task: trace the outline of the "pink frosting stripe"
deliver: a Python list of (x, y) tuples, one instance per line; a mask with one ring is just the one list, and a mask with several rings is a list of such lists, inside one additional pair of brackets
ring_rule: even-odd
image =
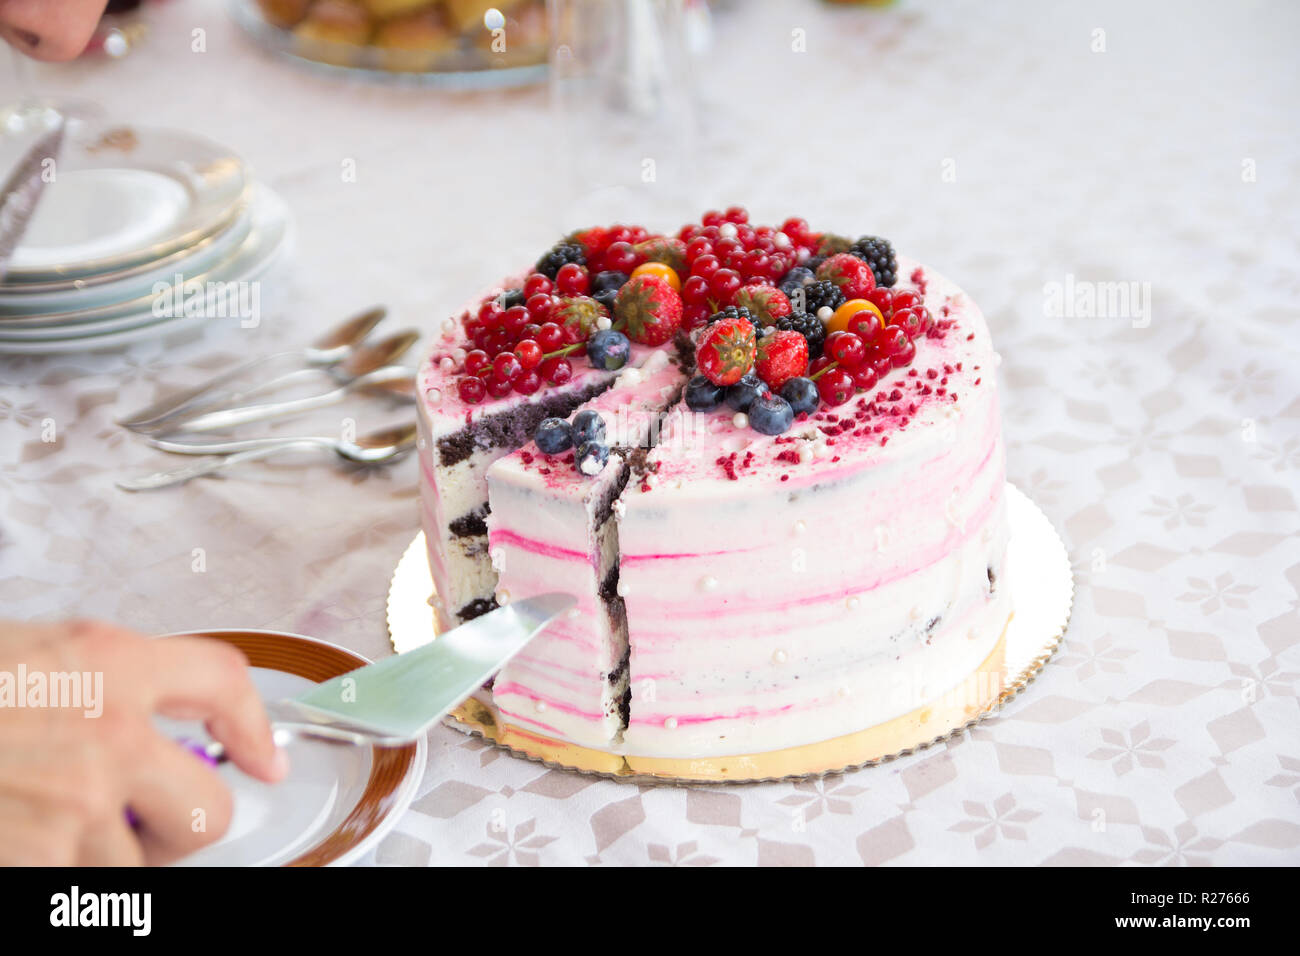
[(593, 555), (561, 547), (523, 536), (509, 530), (495, 529), (490, 531), (489, 540), (492, 545), (501, 544), (508, 544), (541, 556), (561, 560), (579, 560), (585, 562), (591, 561)]
[(543, 726), (532, 717), (508, 710), (501, 705), (500, 696), (517, 696), (527, 700), (544, 701), (548, 707), (569, 715), (595, 721), (604, 718), (603, 713), (586, 711), (573, 705), (544, 697), (517, 683), (508, 683), (503, 686), (498, 684), (493, 689), (494, 699), (500, 713), (516, 717)]
[(707, 557), (714, 557), (747, 553), (754, 549), (741, 549), (737, 550), (706, 551), (694, 553), (658, 553), (635, 555), (630, 555), (625, 553), (620, 555), (620, 565), (624, 565), (661, 560), (674, 560)]
[[(756, 718), (773, 717), (795, 708), (795, 704), (787, 704), (780, 707), (762, 710), (750, 707), (743, 708), (733, 713), (694, 715), (674, 715), (678, 727), (683, 725), (707, 723), (719, 720), (734, 720)], [(668, 715), (660, 714), (630, 719), (630, 724), (662, 726)], [(809, 707), (816, 705), (810, 703)]]

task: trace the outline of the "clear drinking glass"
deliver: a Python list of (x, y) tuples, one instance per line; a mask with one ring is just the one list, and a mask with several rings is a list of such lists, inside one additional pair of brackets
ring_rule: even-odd
[(561, 226), (568, 229), (597, 222), (684, 221), (699, 202), (692, 176), (697, 116), (692, 45), (692, 8), (699, 6), (689, 0), (549, 0), (551, 47), (549, 81), (553, 174), (552, 181)]

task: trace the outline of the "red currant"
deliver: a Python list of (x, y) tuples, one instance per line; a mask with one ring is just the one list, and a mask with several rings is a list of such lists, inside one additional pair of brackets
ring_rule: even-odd
[(543, 361), (538, 368), (538, 373), (547, 381), (555, 385), (565, 384), (572, 376), (572, 365), (566, 357), (553, 357)]
[(514, 378), (520, 371), (522, 367), (520, 362), (512, 351), (503, 351), (493, 359), (493, 377), (508, 382)]
[(713, 244), (707, 238), (701, 237), (691, 239), (687, 244), (685, 252), (685, 259), (688, 264), (693, 264), (700, 256), (714, 253)]
[(922, 320), (916, 308), (908, 308), (901, 310), (896, 310), (891, 319), (891, 325), (902, 329), (909, 339), (914, 337), (922, 332)]
[(492, 398), (497, 399), (504, 397), (510, 393), (513, 387), (510, 380), (503, 380), (493, 376), (486, 380), (486, 389), (488, 393)]
[(478, 309), (477, 316), (479, 323), (484, 327), (489, 327), (494, 316), (498, 317), (505, 311), (500, 304), (494, 297), (483, 302)]
[(560, 294), (571, 296), (586, 295), (590, 287), (590, 281), (587, 269), (583, 266), (576, 263), (568, 263), (559, 269), (556, 279), (556, 286)]
[(710, 253), (698, 257), (692, 265), (692, 275), (699, 276), (709, 280), (721, 267), (720, 259), (714, 254)]
[(886, 287), (878, 286), (864, 294), (864, 298), (879, 308), (883, 316), (888, 320), (893, 310), (894, 294), (892, 289)]
[(706, 303), (710, 292), (709, 281), (702, 276), (693, 275), (682, 284), (681, 297), (685, 305), (696, 305)]
[(640, 261), (640, 256), (628, 242), (624, 241), (613, 242), (605, 252), (604, 263), (606, 270), (620, 271), (629, 274)]
[(702, 327), (712, 313), (708, 304), (704, 302), (685, 305), (683, 309), (683, 327), (688, 331)]
[(851, 375), (842, 368), (831, 368), (817, 379), (817, 386), (822, 399), (827, 405), (836, 406), (843, 404), (851, 398), (855, 392), (855, 384)]
[(781, 231), (793, 242), (798, 244), (807, 236), (809, 227), (807, 222), (803, 218), (795, 217), (790, 217), (782, 224)]
[(900, 310), (917, 306), (922, 304), (922, 298), (915, 292), (907, 290), (900, 290), (893, 293), (892, 303), (892, 307), (895, 312)]
[(519, 333), (520, 339), (536, 339), (537, 334), (541, 326), (536, 322), (529, 322), (523, 326)]
[(732, 206), (725, 211), (724, 216), (727, 221), (737, 224), (748, 223), (748, 212), (743, 207), (737, 206)]
[(513, 389), (521, 394), (528, 395), (536, 392), (541, 388), (542, 378), (535, 369), (527, 369), (517, 376), (512, 383)]
[(854, 334), (865, 343), (872, 343), (881, 332), (882, 326), (879, 316), (871, 310), (863, 309), (850, 318), (847, 327), (847, 331)]
[(553, 322), (547, 322), (541, 326), (535, 337), (536, 343), (547, 353), (552, 352), (562, 347), (565, 342), (565, 333), (563, 327)]
[(540, 273), (532, 273), (526, 280), (523, 286), (523, 292), (526, 298), (528, 298), (539, 293), (549, 293), (553, 291), (554, 286), (551, 280), (546, 276)]
[(475, 349), (467, 352), (464, 364), (464, 371), (470, 375), (475, 375), (482, 369), (491, 364), (491, 359), (487, 352), (480, 349)]
[(876, 341), (882, 353), (892, 357), (901, 353), (911, 344), (902, 328), (892, 325), (885, 328)]
[(899, 368), (909, 365), (913, 361), (916, 352), (914, 343), (909, 339), (905, 339), (905, 344), (900, 350), (892, 355), (891, 362), (894, 367)]
[(705, 226), (717, 226), (726, 221), (723, 213), (715, 210), (706, 211), (701, 220)]
[(468, 376), (460, 379), (457, 386), (459, 396), (466, 404), (476, 404), (482, 402), (486, 394), (486, 387), (482, 379), (476, 376)]
[(542, 360), (543, 351), (535, 340), (526, 339), (519, 342), (515, 347), (513, 353), (523, 369), (528, 370), (536, 368)]
[(842, 366), (855, 368), (865, 360), (866, 350), (862, 340), (855, 334), (848, 332), (835, 332), (826, 338), (824, 345), (825, 353)]
[(609, 243), (606, 247), (607, 252), (610, 245), (617, 243), (631, 243), (634, 239), (634, 230), (626, 225), (616, 224), (608, 230), (607, 237)]
[(875, 369), (870, 362), (864, 362), (852, 371), (852, 377), (855, 385), (858, 389), (867, 390), (875, 386), (879, 377)]
[(720, 306), (730, 305), (734, 295), (743, 285), (743, 281), (739, 273), (731, 269), (718, 269), (709, 280), (710, 290)]
[(540, 323), (548, 321), (558, 304), (558, 298), (551, 293), (537, 293), (526, 301), (525, 308), (532, 321)]

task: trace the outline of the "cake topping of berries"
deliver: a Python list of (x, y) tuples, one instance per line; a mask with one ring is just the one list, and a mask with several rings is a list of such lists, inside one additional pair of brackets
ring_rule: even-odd
[(851, 254), (861, 259), (868, 264), (875, 277), (877, 286), (889, 288), (894, 286), (897, 278), (897, 260), (891, 243), (881, 237), (865, 236), (858, 239), (849, 250)]
[(561, 241), (545, 253), (536, 264), (535, 271), (554, 281), (559, 271), (564, 265), (572, 263), (586, 266), (586, 254), (583, 246), (579, 242)]
[(682, 301), (677, 292), (664, 279), (649, 275), (640, 275), (632, 278), (621, 288), (615, 300), (615, 319), (633, 341), (647, 345), (660, 345), (670, 340), (682, 324)]
[(630, 357), (631, 346), (627, 336), (616, 330), (608, 329), (595, 332), (587, 341), (587, 355), (592, 367), (612, 371), (624, 368)]
[(700, 373), (716, 385), (733, 385), (752, 369), (756, 356), (757, 347), (754, 326), (745, 318), (725, 318), (707, 327), (701, 334), (696, 353), (697, 366)]
[(549, 455), (559, 454), (573, 447), (573, 432), (569, 423), (563, 419), (553, 417), (542, 420), (532, 438), (541, 451)]
[(695, 375), (685, 387), (684, 397), (687, 407), (693, 411), (701, 412), (712, 411), (721, 405), (726, 397), (727, 387), (716, 384), (703, 375)]
[(769, 436), (780, 435), (789, 429), (793, 423), (795, 414), (791, 405), (785, 398), (769, 393), (756, 398), (747, 411), (750, 426), (756, 431)]
[(756, 335), (762, 331), (762, 325), (749, 310), (743, 306), (733, 305), (717, 311), (708, 316), (705, 324), (710, 325), (729, 319), (740, 319), (746, 321), (754, 328)]
[(795, 291), (812, 282), (816, 281), (816, 275), (813, 270), (804, 266), (794, 266), (782, 278), (778, 287), (789, 299), (793, 299)]
[(595, 441), (587, 441), (579, 445), (575, 457), (575, 465), (578, 471), (585, 476), (592, 477), (600, 473), (608, 462), (609, 450), (607, 446), (601, 442)]
[(605, 442), (606, 428), (603, 418), (597, 411), (591, 410), (579, 411), (574, 417), (572, 424), (573, 438), (575, 445), (590, 442)]
[(793, 378), (804, 375), (807, 370), (809, 361), (808, 343), (803, 335), (793, 330), (777, 330), (763, 337), (758, 343), (756, 366), (759, 377), (774, 391), (779, 392), (786, 382)]
[(876, 286), (875, 276), (868, 263), (857, 257), (848, 253), (840, 253), (829, 257), (819, 266), (816, 272), (817, 279), (834, 283), (846, 300), (861, 298)]

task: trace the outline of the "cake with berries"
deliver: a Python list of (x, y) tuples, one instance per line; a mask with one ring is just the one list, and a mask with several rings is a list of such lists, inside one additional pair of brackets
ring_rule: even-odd
[(999, 694), (1004, 630), (1009, 619), (1004, 461), (991, 340), (980, 310), (956, 285), (871, 236), (854, 239), (813, 231), (799, 218), (775, 228), (750, 225), (744, 211), (731, 208), (665, 237), (623, 225), (575, 232), (541, 257), (533, 272), (485, 297), (444, 329), (443, 340), (422, 368), (421, 441), (423, 517), (441, 627), (452, 626), (513, 598), (554, 590), (573, 592), (580, 602), (456, 712), (456, 719), (523, 753), (580, 770), (701, 780), (764, 779), (836, 770), (875, 759), (944, 732), (987, 708)]

